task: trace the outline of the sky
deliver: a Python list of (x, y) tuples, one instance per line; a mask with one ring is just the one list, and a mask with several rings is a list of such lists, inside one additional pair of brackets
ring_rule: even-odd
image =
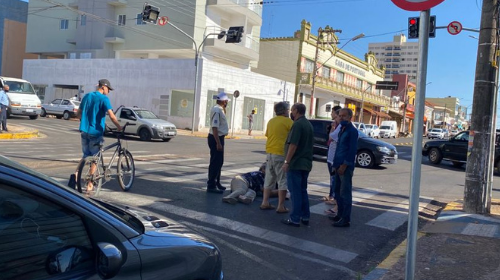
[[(275, 0), (264, 3), (261, 37), (265, 38), (274, 37), (291, 37), (295, 31), (300, 29), (300, 22), (304, 19), (312, 24), (312, 29), (316, 35), (318, 28), (328, 25), (336, 29), (341, 29), (342, 33), (338, 35), (341, 46), (351, 38), (361, 33), (366, 34), (364, 38), (349, 43), (342, 49), (364, 60), (364, 54), (368, 52), (368, 43), (389, 42), (393, 41), (393, 36), (402, 33), (407, 37), (408, 17), (419, 16), (421, 12), (412, 12), (403, 10), (398, 7), (390, 0)], [(426, 97), (445, 97), (450, 96), (460, 98), (460, 105), (467, 106), (472, 105), (477, 52), (479, 32), (463, 31), (457, 35), (450, 35), (446, 29), (436, 29), (436, 38), (429, 38), (429, 50), (427, 79)], [(479, 29), (480, 25), (482, 0), (445, 0), (441, 4), (431, 9), (431, 15), (435, 15), (438, 28), (442, 26), (446, 27), (452, 21), (459, 21), (464, 28)], [(417, 42), (417, 40), (407, 40), (411, 42)]]

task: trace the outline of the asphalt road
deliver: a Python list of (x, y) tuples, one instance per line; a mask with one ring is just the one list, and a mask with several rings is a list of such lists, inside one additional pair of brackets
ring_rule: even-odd
[[(281, 219), (288, 216), (270, 211), (262, 211), (258, 207), (262, 198), (257, 198), (252, 205), (230, 205), (221, 203), (221, 195), (208, 194), (204, 191), (209, 155), (205, 137), (178, 136), (168, 143), (159, 141), (143, 142), (136, 138), (128, 137), (126, 143), (136, 160), (137, 178), (131, 191), (124, 194), (114, 180), (104, 185), (101, 198), (150, 210), (182, 222), (211, 239), (221, 250), (223, 257), (223, 268), (226, 279), (360, 279), (375, 267), (396, 246), (406, 237), (407, 216), (411, 161), (411, 138), (387, 139), (383, 140), (396, 145), (400, 156), (397, 164), (381, 166), (375, 169), (356, 169), (353, 181), (354, 204), (351, 228), (333, 228), (324, 213), (327, 208), (319, 199), (328, 193), (328, 176), (325, 162), (320, 160), (314, 162), (314, 166), (309, 178), (309, 190), (312, 215), (310, 227), (290, 228), (280, 223)], [(34, 120), (13, 117), (9, 122), (39, 129), (45, 135), (37, 139), (0, 141), (0, 153), (55, 178), (65, 184), (70, 173), (74, 171), (81, 153), (77, 121), (67, 121), (49, 118)], [(420, 204), (424, 213), (428, 209), (436, 209), (433, 205), (463, 198), (465, 169), (452, 167), (448, 162), (437, 166), (429, 164), (427, 159), (423, 159)], [(249, 139), (235, 139), (226, 141), (225, 163), (223, 169), (223, 183), (227, 186), (234, 175), (256, 170), (265, 159), (265, 140)], [(499, 198), (499, 184), (494, 182), (494, 198)], [(106, 138), (106, 144), (114, 142), (113, 138)]]

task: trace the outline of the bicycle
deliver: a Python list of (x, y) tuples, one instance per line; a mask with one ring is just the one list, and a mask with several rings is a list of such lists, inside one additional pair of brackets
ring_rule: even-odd
[[(117, 142), (114, 143), (105, 147), (101, 143), (99, 152), (95, 155), (86, 158), (79, 163), (76, 180), (76, 184), (78, 192), (85, 193), (90, 196), (98, 196), (102, 186), (106, 183), (110, 181), (112, 176), (117, 174), (118, 182), (123, 191), (128, 191), (131, 189), (135, 176), (135, 167), (132, 155), (126, 148), (122, 147), (121, 139), (124, 135), (125, 128), (129, 125), (136, 125), (127, 122), (122, 128), (121, 132), (116, 133), (117, 138)], [(107, 166), (104, 163), (103, 153), (115, 147), (116, 148)], [(116, 174), (112, 174), (111, 168), (118, 154)], [(86, 190), (90, 183), (93, 187), (91, 191)], [(127, 180), (128, 176), (129, 175), (131, 177)]]

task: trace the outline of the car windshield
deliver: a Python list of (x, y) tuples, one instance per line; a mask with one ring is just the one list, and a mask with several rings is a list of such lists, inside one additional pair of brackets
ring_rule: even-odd
[(126, 211), (107, 203), (100, 200), (95, 199), (91, 199), (96, 203), (97, 203), (103, 207), (110, 211), (116, 216), (123, 222), (141, 234), (145, 232), (145, 230), (144, 226), (141, 221), (131, 214)]
[(442, 132), (442, 130), (440, 129), (432, 129), (431, 132)]
[(150, 111), (146, 110), (134, 110), (138, 117), (142, 119), (158, 119), (158, 118), (155, 114)]
[(370, 125), (365, 125), (366, 128), (372, 128), (374, 126)]
[(35, 94), (35, 92), (33, 88), (30, 83), (25, 82), (13, 81), (5, 81), (5, 82), (9, 87), (9, 92), (13, 93), (30, 94)]
[(386, 129), (390, 130), (390, 126), (381, 126), (380, 129)]

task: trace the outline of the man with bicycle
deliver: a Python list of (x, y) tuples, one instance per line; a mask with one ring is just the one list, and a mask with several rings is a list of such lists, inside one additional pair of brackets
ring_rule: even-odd
[[(101, 145), (104, 142), (103, 137), (105, 129), (105, 124), (106, 112), (117, 128), (117, 131), (121, 131), (122, 128), (117, 119), (113, 111), (108, 97), (107, 96), (113, 89), (107, 79), (99, 79), (97, 90), (86, 94), (83, 98), (77, 112), (77, 116), (80, 120), (80, 124), (79, 129), (81, 133), (81, 140), (83, 156), (82, 161), (87, 157), (92, 156), (98, 153)], [(76, 175), (72, 173), (68, 186), (74, 189), (76, 182)], [(87, 187), (87, 192), (92, 190), (93, 186), (89, 183)]]

